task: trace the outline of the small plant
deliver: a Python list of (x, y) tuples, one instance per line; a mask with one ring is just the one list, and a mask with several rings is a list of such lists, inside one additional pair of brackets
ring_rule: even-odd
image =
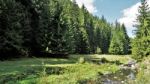
[(42, 61), (42, 66), (43, 70), (40, 74), (40, 79), (38, 80), (37, 81), (38, 84), (48, 84), (48, 80), (46, 70), (45, 64), (43, 59)]
[(85, 58), (84, 57), (80, 57), (78, 61), (78, 63), (82, 64), (85, 63)]
[(98, 54), (102, 54), (101, 48), (97, 48), (96, 53)]
[(122, 64), (118, 59), (117, 61), (116, 59), (115, 64), (119, 65)]
[(101, 58), (100, 62), (105, 63), (109, 62), (106, 58), (102, 57), (104, 58)]

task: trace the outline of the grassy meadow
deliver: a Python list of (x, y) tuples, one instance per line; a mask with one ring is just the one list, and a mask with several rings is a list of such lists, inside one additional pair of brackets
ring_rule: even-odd
[(128, 56), (116, 56), (110, 55), (112, 56), (104, 55), (71, 55), (70, 54), (69, 59), (64, 59), (46, 58), (25, 58), (8, 61), (4, 61), (0, 62), (0, 83), (14, 84), (18, 83), (19, 84), (37, 84), (35, 83), (44, 84), (67, 84), (76, 84), (81, 82), (81, 83), (87, 80), (96, 80), (98, 73), (112, 73), (118, 70), (120, 68), (114, 63), (106, 63), (101, 65), (97, 65), (99, 64), (92, 62), (96, 60), (96, 61), (100, 60), (102, 58), (105, 60), (114, 62), (117, 61), (122, 62), (120, 63), (125, 63), (131, 58)]
[[(100, 74), (114, 73), (120, 69), (119, 65), (124, 64), (125, 64), (130, 60), (131, 60), (130, 56), (126, 55), (126, 56), (104, 55), (98, 55), (94, 54), (96, 55), (70, 55), (68, 59), (45, 58), (25, 58), (8, 61), (1, 61), (0, 64), (0, 84), (98, 84), (100, 83), (96, 83), (96, 81), (99, 73)], [(130, 81), (131, 84), (142, 84), (144, 81), (145, 83), (144, 84), (146, 84), (150, 83), (150, 81), (146, 78), (147, 76), (150, 77), (150, 75), (146, 74), (143, 72), (147, 71), (147, 73), (149, 73), (149, 67), (148, 70), (145, 64), (147, 63), (147, 65), (150, 61), (146, 61), (139, 64), (141, 67), (137, 76), (138, 76), (136, 81)], [(97, 64), (101, 61), (105, 62), (102, 64)]]

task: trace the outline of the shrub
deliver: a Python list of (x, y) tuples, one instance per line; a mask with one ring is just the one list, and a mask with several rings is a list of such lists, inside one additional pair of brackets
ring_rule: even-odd
[(78, 63), (82, 64), (85, 63), (85, 58), (84, 57), (80, 57), (78, 61)]
[(96, 53), (98, 54), (102, 54), (101, 48), (97, 48)]
[(132, 50), (132, 54), (134, 55), (131, 57), (137, 60), (140, 61), (145, 57), (147, 57), (150, 53), (150, 47), (149, 43), (150, 39), (148, 38), (143, 38), (145, 37), (141, 38), (140, 40), (138, 39), (134, 39), (132, 43), (132, 48), (133, 46)]
[(109, 62), (106, 58), (102, 57), (104, 58), (101, 58), (100, 62), (105, 63)]

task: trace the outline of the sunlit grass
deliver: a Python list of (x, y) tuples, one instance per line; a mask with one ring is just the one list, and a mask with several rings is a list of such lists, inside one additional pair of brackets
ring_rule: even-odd
[[(23, 84), (31, 84), (36, 83), (43, 84), (47, 83), (52, 84), (60, 84), (61, 81), (61, 84), (76, 84), (85, 80), (95, 80), (98, 74), (98, 72), (103, 73), (113, 73), (119, 69), (119, 66), (115, 64), (111, 64), (107, 63), (106, 64), (98, 65), (93, 63), (92, 64), (90, 60), (94, 59), (99, 60), (102, 58), (105, 58), (110, 61), (114, 61), (118, 60), (122, 62), (122, 63), (126, 63), (130, 58), (129, 56), (121, 56), (103, 55), (71, 55), (70, 54), (69, 59), (63, 59), (45, 58), (29, 58), (17, 59), (13, 61), (8, 61), (0, 62), (0, 76), (5, 75), (14, 74), (14, 76), (17, 76), (21, 74), (26, 74), (25, 77), (25, 78), (17, 80), (10, 80), (11, 84), (17, 84), (15, 83)], [(53, 74), (48, 74), (44, 75), (42, 74), (43, 70), (43, 68), (54, 68), (54, 70), (57, 70), (57, 67), (62, 67), (62, 70), (58, 71), (52, 71)], [(84, 62), (81, 63), (81, 57)], [(44, 61), (44, 66), (43, 64)], [(16, 79), (18, 78), (13, 78)], [(44, 82), (46, 83), (41, 83)], [(28, 75), (27, 73), (28, 71)], [(13, 81), (14, 83), (12, 83)], [(61, 74), (58, 74), (59, 73)]]
[(13, 72), (13, 74), (17, 73), (22, 72), (28, 69), (39, 66), (42, 66), (42, 61), (43, 59), (47, 67), (48, 66), (63, 66), (61, 67), (65, 66), (70, 65), (76, 62), (72, 61), (74, 60), (64, 59), (52, 59), (38, 58), (25, 58), (23, 59), (19, 59), (15, 61), (8, 61), (0, 62), (0, 75), (8, 74), (12, 74)]
[(101, 55), (96, 54), (92, 55), (71, 55), (72, 58), (75, 58), (84, 57), (88, 59), (92, 59), (90, 58), (95, 59), (97, 59), (98, 60), (102, 58), (105, 58), (110, 61), (117, 61), (117, 60), (121, 62), (122, 63), (127, 63), (130, 59), (131, 61), (131, 56), (129, 55)]
[[(116, 65), (112, 65), (106, 64), (100, 66), (95, 64), (92, 64), (87, 63), (83, 64), (78, 64), (71, 66), (66, 67), (64, 71), (64, 74), (58, 75), (51, 75), (44, 78), (48, 80), (46, 81), (50, 84), (61, 84), (59, 83), (64, 84), (78, 84), (79, 81), (86, 80), (95, 80), (97, 76), (98, 72), (105, 73), (110, 73), (114, 72), (118, 70), (118, 67)], [(29, 81), (33, 81), (31, 80), (27, 80), (25, 81), (26, 80), (19, 82), (21, 83), (28, 83)], [(36, 81), (41, 80), (43, 80), (43, 78), (41, 79), (42, 78), (37, 78)]]

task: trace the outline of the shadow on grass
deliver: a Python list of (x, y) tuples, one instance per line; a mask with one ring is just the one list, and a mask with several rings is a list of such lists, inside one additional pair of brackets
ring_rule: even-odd
[(44, 67), (40, 66), (38, 67), (33, 67), (24, 71), (25, 72), (15, 74), (11, 74), (1, 75), (0, 78), (0, 84), (9, 84), (11, 82), (15, 84), (15, 82), (26, 79), (33, 79), (37, 78), (41, 76), (44, 71), (45, 73), (45, 75), (59, 75), (65, 73), (63, 72), (65, 68), (59, 67)]
[[(28, 79), (35, 79), (41, 76), (41, 75), (44, 71), (46, 74), (47, 75), (56, 75), (63, 74), (64, 68), (62, 67), (61, 66), (67, 64), (72, 64), (76, 63), (76, 60), (64, 59), (57, 59), (51, 58), (53, 59), (47, 58), (25, 58), (23, 59), (16, 60), (10, 61), (8, 61), (0, 62), (0, 68), (1, 66), (0, 73), (0, 84), (16, 84), (16, 82), (21, 80)], [(42, 63), (44, 62), (44, 67)], [(54, 65), (60, 65), (58, 66), (57, 66)], [(50, 66), (48, 66), (46, 65), (50, 65)], [(52, 65), (53, 65), (55, 66), (51, 66)], [(44, 70), (45, 68), (45, 71)]]

